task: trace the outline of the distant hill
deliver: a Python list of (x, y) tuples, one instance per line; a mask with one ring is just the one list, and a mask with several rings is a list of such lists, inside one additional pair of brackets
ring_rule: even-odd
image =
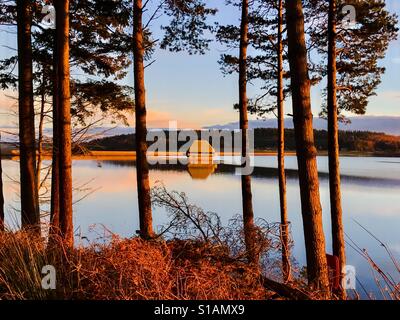
[[(378, 155), (385, 155), (387, 156), (400, 155), (400, 137), (388, 135), (381, 133), (376, 133), (364, 131), (339, 131), (339, 142), (341, 151), (364, 153), (370, 153)], [(102, 150), (107, 151), (135, 151), (135, 138), (133, 133), (129, 135), (120, 135), (111, 137), (107, 137), (91, 141), (85, 145), (89, 150), (98, 151)], [(255, 150), (277, 150), (277, 129), (271, 128), (260, 128), (255, 130)], [(323, 130), (315, 130), (315, 142), (316, 146), (319, 151), (326, 151), (328, 146), (327, 143), (327, 131)], [(293, 129), (285, 129), (285, 144), (287, 150), (295, 150), (295, 135)], [(187, 142), (183, 141), (178, 144), (178, 148)], [(166, 145), (168, 145), (168, 132), (166, 135)], [(221, 142), (221, 150), (223, 147), (223, 139)]]
[[(343, 131), (365, 131), (385, 133), (391, 135), (400, 135), (400, 116), (359, 116), (357, 117), (349, 117), (350, 123), (340, 123), (339, 129)], [(249, 121), (249, 126), (251, 129), (260, 128), (277, 128), (277, 123), (276, 119), (267, 119), (265, 120), (253, 120)], [(226, 124), (209, 126), (205, 128), (218, 129), (224, 129), (231, 130), (240, 128), (238, 121)], [(321, 130), (327, 130), (327, 122), (325, 119), (314, 117), (314, 129)], [(285, 118), (285, 127), (290, 129), (293, 128), (293, 123), (292, 118)]]

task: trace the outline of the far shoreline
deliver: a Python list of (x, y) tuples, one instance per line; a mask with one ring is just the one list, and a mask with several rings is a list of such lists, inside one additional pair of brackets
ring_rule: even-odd
[[(73, 154), (73, 160), (136, 160), (136, 151), (105, 151), (89, 151), (85, 154)], [(388, 154), (369, 152), (342, 151), (339, 156), (343, 157), (400, 157), (400, 154)], [(180, 157), (185, 156), (185, 153), (181, 152), (152, 152), (147, 154), (150, 157)], [(3, 159), (19, 159), (19, 150), (3, 150), (1, 155)], [(272, 150), (257, 150), (250, 155), (257, 157), (260, 156), (277, 156), (277, 152)], [(235, 152), (233, 153), (216, 153), (216, 156), (240, 156), (240, 152)], [(42, 159), (47, 160), (52, 159), (52, 154), (48, 152), (42, 153)], [(292, 150), (285, 151), (285, 156), (296, 156), (296, 151)], [(317, 156), (327, 156), (329, 151), (318, 151)]]

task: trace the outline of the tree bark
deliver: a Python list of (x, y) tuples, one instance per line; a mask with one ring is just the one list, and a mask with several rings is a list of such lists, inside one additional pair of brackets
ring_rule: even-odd
[(147, 143), (146, 138), (147, 134), (146, 113), (146, 103), (144, 73), (144, 40), (142, 20), (142, 15), (143, 11), (142, 4), (142, 0), (134, 0), (134, 76), (135, 98), (135, 108), (136, 152), (137, 189), (140, 225), (140, 236), (145, 239), (151, 239), (154, 235), (152, 225), (152, 213), (149, 178), (149, 170), (147, 160)]
[(69, 0), (57, 0), (56, 14), (58, 70), (59, 84), (58, 82), (59, 126), (59, 183), (59, 216), (61, 236), (67, 245), (73, 246), (73, 222), (72, 199), (72, 160), (71, 137), (71, 124), (70, 101), (70, 79), (69, 56)]
[(19, 132), (20, 154), (20, 168), (21, 212), (21, 224), (23, 228), (28, 228), (33, 229), (36, 233), (40, 233), (40, 223), (38, 193), (36, 181), (36, 159), (35, 136), (35, 127), (34, 120), (35, 114), (33, 96), (32, 50), (31, 39), (32, 13), (32, 5), (30, 0), (17, 0), (17, 7), (18, 50), (19, 103)]
[(282, 296), (292, 300), (313, 300), (313, 297), (305, 292), (297, 288), (289, 286), (290, 285), (280, 283), (265, 277), (261, 275), (260, 280), (262, 284), (266, 289), (271, 290)]
[(307, 54), (305, 41), (303, 9), (301, 0), (286, 0), (286, 11), (287, 15), (286, 19), (288, 35), (289, 62), (290, 66), (293, 116), (296, 140), (296, 147), (302, 210), (303, 225), (304, 231), (307, 261), (307, 271), (309, 284), (312, 289), (321, 291), (323, 297), (327, 297), (329, 293), (329, 283), (328, 272), (325, 248), (325, 239), (323, 231), (322, 218), (322, 210), (320, 202), (319, 183), (316, 158), (316, 150), (314, 142), (313, 125), (313, 118), (311, 110), (310, 91), (310, 82), (308, 74)]
[(52, 165), (51, 188), (50, 222), (50, 233), (59, 235), (60, 233), (59, 211), (60, 207), (59, 198), (59, 189), (60, 185), (59, 174), (59, 130), (58, 130), (60, 119), (59, 121), (58, 84), (59, 80), (58, 73), (58, 68), (57, 39), (56, 34), (54, 34), (53, 69), (53, 92), (52, 121), (53, 133), (52, 142)]
[[(340, 182), (339, 151), (338, 128), (337, 84), (336, 78), (337, 74), (336, 59), (336, 12), (337, 8), (336, 4), (336, 0), (330, 0), (329, 5), (328, 32), (328, 71), (327, 75), (328, 79), (327, 98), (328, 120), (328, 145), (329, 167), (329, 176), (330, 196), (331, 214), (332, 236), (333, 254), (339, 258), (339, 265), (341, 274), (340, 283), (343, 277), (342, 270), (343, 272), (346, 262), (344, 235), (342, 219), (341, 193)], [(340, 298), (345, 299), (346, 295), (345, 289), (341, 287), (336, 293)]]
[(5, 216), (4, 205), (3, 181), (2, 168), (2, 159), (1, 140), (1, 132), (0, 135), (0, 233), (2, 230), (3, 232), (5, 227), (4, 220)]
[[(44, 115), (45, 109), (45, 71), (43, 66), (42, 72), (43, 72), (42, 76), (41, 91), (41, 104), (39, 117), (38, 140), (37, 164), (36, 167), (36, 179), (38, 194), (39, 199), (40, 197), (41, 174), (42, 161), (43, 153), (43, 132), (45, 113)], [(40, 209), (40, 199), (39, 201), (39, 211)]]
[[(239, 102), (240, 126), (242, 137), (242, 159), (246, 159), (247, 162), (249, 158), (248, 150), (249, 148), (248, 129), (248, 111), (247, 88), (247, 58), (248, 36), (248, 0), (243, 0), (242, 4), (241, 27), (239, 61)], [(257, 263), (258, 261), (257, 253), (255, 251), (255, 245), (254, 241), (255, 237), (254, 233), (255, 229), (254, 222), (254, 217), (252, 201), (251, 176), (249, 175), (242, 174), (241, 178), (242, 200), (242, 204), (245, 242), (249, 263)]]
[(279, 182), (280, 209), (281, 219), (281, 225), (280, 232), (282, 247), (282, 265), (283, 281), (286, 282), (290, 281), (291, 275), (290, 257), (289, 238), (289, 225), (287, 208), (286, 187), (285, 162), (285, 138), (284, 115), (283, 67), (283, 41), (282, 37), (283, 29), (283, 0), (279, 0), (278, 5), (278, 28), (277, 51), (278, 65), (277, 90), (278, 128), (278, 160)]

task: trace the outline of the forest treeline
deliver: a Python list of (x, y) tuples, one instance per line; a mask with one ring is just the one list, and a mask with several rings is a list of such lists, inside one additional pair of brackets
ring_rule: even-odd
[[(385, 0), (228, 0), (221, 5), (221, 1), (189, 0), (53, 0), (55, 17), (43, 17), (44, 3), (28, 0), (0, 1), (0, 25), (12, 28), (10, 33), (15, 35), (16, 48), (11, 48), (10, 55), (0, 61), (0, 88), (6, 90), (14, 90), (18, 93), (19, 157), (19, 190), (21, 227), (28, 235), (19, 243), (34, 245), (34, 258), (41, 262), (54, 247), (59, 247), (57, 259), (65, 263), (65, 254), (74, 254), (73, 162), (72, 155), (76, 140), (73, 127), (93, 127), (104, 121), (126, 122), (131, 115), (134, 119), (135, 135), (120, 138), (130, 140), (136, 150), (136, 182), (139, 227), (136, 231), (141, 243), (155, 243), (164, 235), (156, 231), (153, 221), (154, 206), (167, 206), (178, 222), (177, 229), (187, 235), (190, 220), (199, 231), (201, 242), (205, 247), (216, 244), (214, 248), (229, 247), (218, 236), (210, 217), (194, 205), (189, 205), (182, 193), (168, 193), (165, 189), (151, 189), (148, 161), (146, 75), (148, 68), (157, 68), (156, 56), (159, 50), (192, 54), (207, 54), (212, 42), (218, 42), (223, 48), (219, 63), (223, 74), (237, 77), (237, 90), (231, 106), (238, 110), (241, 140), (241, 195), (242, 201), (240, 227), (235, 229), (226, 237), (227, 241), (239, 238), (245, 249), (242, 258), (252, 271), (245, 275), (286, 297), (309, 298), (304, 291), (314, 293), (318, 299), (346, 299), (346, 289), (343, 284), (346, 262), (340, 175), (340, 153), (347, 147), (381, 150), (398, 149), (398, 141), (394, 138), (372, 133), (344, 133), (339, 137), (339, 122), (346, 113), (365, 114), (370, 98), (375, 95), (385, 70), (380, 63), (398, 32), (396, 14), (388, 11)], [(262, 117), (273, 112), (277, 117), (278, 130), (256, 130), (256, 148), (270, 145), (277, 150), (279, 187), (280, 218), (278, 231), (281, 255), (281, 284), (266, 278), (262, 271), (260, 245), (265, 250), (253, 206), (252, 177), (245, 168), (250, 156), (249, 113)], [(298, 211), (302, 218), (306, 258), (306, 289), (299, 293), (293, 274), (290, 239), (290, 218), (287, 203), (285, 164), (285, 151), (292, 148), (296, 150), (301, 206)], [(332, 248), (326, 247), (317, 162), (317, 151), (323, 147), (328, 151), (330, 210)], [(316, 84), (325, 85), (318, 113), (327, 118), (328, 132), (314, 132), (311, 90)], [(42, 128), (47, 124), (53, 128), (51, 166), (42, 166), (42, 157), (45, 144)], [(3, 264), (16, 257), (32, 256), (22, 245), (13, 255), (14, 238), (6, 236), (5, 240)], [(225, 25), (218, 14), (226, 6), (236, 10), (240, 19)], [(0, 184), (0, 232), (6, 230), (2, 188)], [(14, 262), (0, 277), (6, 280), (1, 290), (6, 290), (15, 283), (7, 279), (14, 269)], [(40, 197), (47, 190), (50, 210), (43, 215)], [(293, 118), (294, 129), (285, 131), (284, 118), (288, 114)], [(250, 97), (247, 90), (249, 81), (258, 86), (258, 94)], [(42, 242), (44, 216), (50, 222), (46, 231), (47, 243)], [(231, 261), (234, 246), (222, 255), (224, 261)], [(291, 99), (292, 113), (285, 110), (287, 99)], [(128, 78), (129, 71), (133, 72), (133, 82), (127, 85)], [(88, 257), (97, 256), (99, 250), (88, 251)], [(51, 188), (42, 182), (49, 178)], [(35, 250), (49, 246), (49, 251)], [(121, 261), (120, 271), (124, 269), (125, 261)], [(158, 18), (162, 22), (155, 31)], [(21, 270), (27, 270), (23, 260)], [(105, 247), (103, 253), (114, 249)], [(194, 211), (185, 215), (185, 209)]]
[[(367, 153), (388, 156), (395, 156), (400, 154), (400, 137), (380, 133), (365, 131), (339, 131), (339, 142), (340, 150), (344, 152)], [(129, 134), (125, 135), (119, 135), (97, 139), (88, 142), (81, 145), (83, 148), (75, 148), (76, 152), (80, 154), (83, 150), (92, 151), (136, 151), (135, 144), (134, 134)], [(254, 130), (254, 149), (257, 151), (275, 151), (278, 144), (278, 129), (270, 128), (258, 128)], [(328, 146), (327, 137), (328, 133), (326, 130), (314, 130), (315, 140), (315, 144), (318, 151), (328, 151)], [(294, 129), (285, 129), (285, 151), (295, 151), (295, 134)], [(166, 150), (159, 151), (178, 151), (169, 149), (169, 138), (168, 131), (165, 131), (165, 140)], [(225, 143), (222, 137), (219, 141), (219, 147), (216, 151), (222, 151)], [(188, 141), (179, 141), (177, 145), (178, 149), (184, 145)], [(209, 141), (213, 146), (213, 139), (210, 137)], [(201, 132), (197, 131), (198, 137), (201, 138)], [(215, 131), (217, 136), (220, 132)], [(212, 129), (210, 133), (212, 136)]]

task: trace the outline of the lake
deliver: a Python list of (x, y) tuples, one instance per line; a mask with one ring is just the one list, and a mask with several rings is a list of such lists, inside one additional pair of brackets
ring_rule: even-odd
[[(378, 298), (382, 298), (373, 278), (373, 270), (361, 255), (354, 250), (354, 243), (367, 251), (383, 270), (392, 274), (396, 281), (400, 282), (399, 275), (384, 248), (370, 235), (358, 225), (356, 221), (366, 228), (389, 247), (396, 258), (400, 260), (400, 158), (350, 157), (341, 157), (343, 216), (347, 242), (347, 263), (356, 267), (358, 291), (363, 294), (362, 286)], [(103, 225), (111, 231), (124, 237), (132, 237), (138, 228), (138, 220), (136, 194), (136, 173), (133, 161), (111, 161), (75, 160), (73, 164), (74, 194), (74, 224), (76, 232), (93, 240), (103, 235), (93, 232), (93, 225)], [(234, 166), (225, 163), (217, 166), (214, 173), (190, 172), (183, 166), (158, 166), (151, 169), (150, 176), (152, 185), (161, 180), (169, 190), (184, 191), (192, 202), (206, 210), (218, 213), (225, 223), (235, 215), (241, 213), (241, 189), (240, 176), (234, 175)], [(280, 220), (276, 156), (259, 156), (254, 159), (255, 167), (252, 182), (255, 215), (272, 223)], [(297, 165), (295, 157), (289, 156), (286, 160), (288, 209), (292, 235), (294, 242), (293, 254), (300, 265), (305, 265), (305, 256), (298, 181), (296, 171)], [(6, 208), (6, 223), (16, 225), (15, 210), (18, 206), (18, 185), (13, 180), (18, 179), (18, 162), (10, 160), (3, 160)], [(320, 173), (320, 183), (321, 199), (324, 215), (324, 229), (327, 241), (327, 253), (331, 252), (328, 176), (328, 157), (318, 157), (318, 166)], [(154, 212), (154, 227), (166, 223), (168, 219), (165, 210), (157, 208)]]

